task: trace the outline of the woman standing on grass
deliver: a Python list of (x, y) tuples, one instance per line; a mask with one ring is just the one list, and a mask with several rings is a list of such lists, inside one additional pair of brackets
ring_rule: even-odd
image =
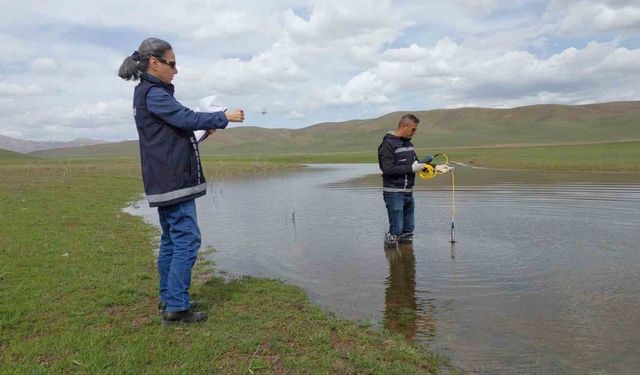
[(191, 273), (201, 242), (200, 232), (197, 223), (195, 199), (206, 194), (207, 185), (202, 170), (197, 142), (193, 130), (207, 130), (224, 129), (229, 122), (243, 122), (244, 114), (241, 109), (210, 113), (194, 112), (180, 104), (174, 97), (174, 86), (170, 83), (177, 72), (175, 55), (169, 43), (157, 38), (144, 39), (136, 52), (124, 59), (118, 75), (125, 80), (141, 80), (134, 90), (133, 112), (139, 138), (142, 173), (145, 193), (151, 207), (157, 207), (162, 231), (160, 247), (157, 261), (160, 283), (160, 301), (158, 307), (162, 315), (163, 324), (202, 322), (208, 317), (205, 312), (196, 312), (190, 300), (189, 291), (191, 280)]

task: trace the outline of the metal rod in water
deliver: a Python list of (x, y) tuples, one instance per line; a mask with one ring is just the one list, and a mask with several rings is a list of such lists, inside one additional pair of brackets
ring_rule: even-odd
[(454, 223), (452, 220), (451, 227), (451, 239), (450, 243), (456, 243), (455, 236), (455, 228)]

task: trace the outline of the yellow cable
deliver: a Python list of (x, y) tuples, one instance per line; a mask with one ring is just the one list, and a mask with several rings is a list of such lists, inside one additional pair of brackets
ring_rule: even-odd
[[(443, 174), (439, 172), (430, 164), (425, 163), (423, 169), (419, 173), (419, 177), (425, 180), (431, 179), (437, 175)], [(452, 223), (454, 222), (456, 209), (455, 204), (455, 178), (454, 171), (451, 169), (452, 183)], [(448, 156), (444, 154), (438, 154), (434, 155), (432, 161), (441, 156), (444, 160), (444, 165), (448, 165), (449, 161)]]
[(424, 168), (419, 171), (419, 175), (421, 179), (427, 180), (433, 178), (437, 173), (435, 169), (432, 165), (428, 164), (424, 164)]
[[(442, 173), (437, 171), (433, 165), (426, 163), (424, 163), (423, 168), (419, 171), (419, 175), (423, 180), (427, 180), (432, 178)], [(437, 154), (433, 157), (432, 161), (439, 157), (445, 158), (444, 159), (444, 165), (448, 165), (449, 160), (447, 155), (445, 154)]]
[(447, 155), (445, 154), (436, 154), (434, 157), (434, 159), (439, 156), (441, 156), (445, 159), (445, 163), (443, 164), (448, 165), (449, 160)]

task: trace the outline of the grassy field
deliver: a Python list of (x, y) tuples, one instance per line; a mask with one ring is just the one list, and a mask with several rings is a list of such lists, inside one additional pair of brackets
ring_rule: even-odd
[(441, 150), (439, 152), (446, 152), (451, 159), (473, 165), (488, 167), (499, 168), (535, 170), (563, 171), (616, 172), (640, 172), (640, 142), (617, 142), (617, 143), (565, 146), (523, 147), (480, 149), (463, 149)]
[(1, 149), (0, 150), (0, 164), (3, 164), (12, 163), (20, 160), (35, 159), (35, 158), (27, 155), (7, 150)]
[[(141, 187), (138, 162), (134, 159), (51, 161), (21, 159), (0, 164), (0, 372), (9, 374), (68, 373), (138, 374), (143, 373), (370, 373), (390, 374), (439, 373), (447, 362), (407, 342), (401, 336), (375, 330), (365, 325), (339, 319), (311, 304), (302, 289), (273, 280), (247, 278), (226, 282), (210, 275), (211, 265), (199, 263), (192, 293), (209, 313), (210, 319), (202, 325), (163, 328), (155, 310), (157, 302), (157, 281), (154, 252), (158, 229), (120, 211), (127, 203), (140, 197)], [(230, 178), (285, 169), (292, 165), (252, 160), (243, 163), (209, 160), (204, 163), (210, 177), (215, 169), (217, 178)]]
[[(451, 160), (478, 166), (500, 168), (534, 170), (571, 171), (640, 172), (640, 142), (616, 142), (612, 143), (562, 146), (525, 147), (479, 148), (425, 149), (418, 148), (417, 152), (420, 157), (429, 154), (446, 153)], [(292, 163), (377, 163), (376, 149), (369, 152), (346, 152), (307, 154), (291, 154), (256, 156), (215, 156), (209, 155), (204, 158), (213, 162), (252, 162), (256, 163), (265, 162)]]

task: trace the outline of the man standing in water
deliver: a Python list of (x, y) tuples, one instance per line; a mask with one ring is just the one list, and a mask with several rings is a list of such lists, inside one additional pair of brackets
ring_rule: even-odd
[(418, 162), (411, 139), (415, 133), (420, 120), (414, 114), (406, 114), (401, 117), (396, 130), (385, 135), (378, 149), (378, 158), (383, 180), (383, 196), (387, 209), (389, 224), (389, 230), (385, 234), (384, 244), (386, 248), (398, 247), (398, 243), (412, 243), (415, 223), (414, 216), (414, 202), (412, 190), (415, 179), (415, 173), (422, 169), (423, 164)]

